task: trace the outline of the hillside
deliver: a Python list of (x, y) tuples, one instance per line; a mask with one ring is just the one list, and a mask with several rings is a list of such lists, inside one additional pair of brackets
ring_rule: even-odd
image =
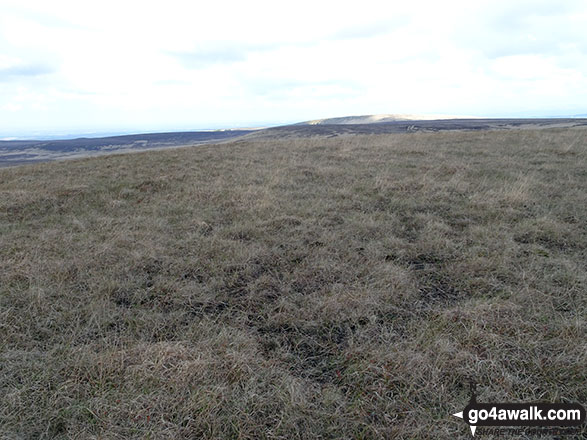
[(480, 402), (586, 401), (587, 329), (587, 132), (586, 127), (398, 133), (309, 132), (297, 127), (263, 132), (215, 145), (88, 158), (0, 169), (0, 438), (307, 439), (361, 438), (436, 439), (471, 438), (466, 424), (451, 416), (469, 401), (469, 380), (475, 380)]

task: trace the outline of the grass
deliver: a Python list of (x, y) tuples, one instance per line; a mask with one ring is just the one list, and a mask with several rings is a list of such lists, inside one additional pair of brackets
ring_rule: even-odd
[(217, 145), (0, 169), (0, 438), (232, 438), (236, 439), (393, 438), (471, 438), (465, 423), (451, 416), (468, 403), (468, 379), (477, 380), (479, 401), (587, 401), (587, 298), (587, 130), (551, 129), (294, 138), (254, 138)]

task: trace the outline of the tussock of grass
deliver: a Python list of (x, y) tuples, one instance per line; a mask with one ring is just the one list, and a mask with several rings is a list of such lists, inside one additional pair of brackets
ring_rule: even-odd
[(0, 437), (15, 438), (384, 438), (457, 438), (470, 435), (460, 421), (449, 416), (468, 402), (468, 377), (478, 380), (479, 401), (587, 401), (586, 290), (587, 208), (587, 131), (567, 129), (354, 136), (327, 138), (253, 139), (220, 145), (0, 169)]

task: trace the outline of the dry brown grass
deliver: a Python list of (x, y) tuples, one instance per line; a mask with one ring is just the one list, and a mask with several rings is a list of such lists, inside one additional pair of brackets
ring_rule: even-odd
[(223, 145), (107, 157), (0, 170), (0, 438), (236, 438), (240, 439), (389, 438), (470, 438), (465, 424), (449, 415), (462, 409), (468, 400), (467, 378), (477, 379), (480, 401), (587, 401), (586, 291), (587, 281), (587, 130), (560, 129), (363, 136), (296, 139), (252, 139)]

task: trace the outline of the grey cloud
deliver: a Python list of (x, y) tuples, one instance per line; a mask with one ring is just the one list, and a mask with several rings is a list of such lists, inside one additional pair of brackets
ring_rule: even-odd
[(473, 49), (489, 59), (514, 55), (537, 55), (558, 56), (571, 48), (587, 49), (587, 36), (584, 31), (585, 23), (579, 23), (571, 17), (582, 7), (580, 2), (567, 2), (523, 1), (489, 10), (480, 10), (479, 14), (467, 23), (462, 23), (454, 32), (454, 37), (458, 44)]
[(524, 27), (536, 19), (545, 18), (549, 20), (556, 19), (572, 13), (581, 6), (581, 2), (567, 1), (554, 2), (549, 0), (528, 0), (508, 3), (503, 7), (487, 14), (488, 21), (489, 25), (497, 29), (508, 30)]
[(53, 67), (49, 65), (45, 64), (22, 64), (1, 69), (0, 70), (0, 81), (8, 81), (21, 78), (26, 78), (37, 77), (50, 74), (55, 71)]
[(390, 19), (358, 24), (341, 29), (336, 32), (328, 34), (317, 40), (287, 41), (275, 41), (268, 43), (246, 44), (229, 45), (223, 42), (217, 42), (209, 43), (205, 46), (189, 51), (167, 51), (166, 54), (176, 59), (185, 67), (191, 69), (199, 69), (220, 64), (228, 64), (245, 61), (252, 53), (268, 52), (285, 48), (308, 48), (319, 44), (323, 41), (329, 41), (371, 38), (391, 32), (409, 23), (406, 15), (398, 15)]
[(223, 44), (214, 44), (191, 51), (168, 51), (166, 54), (175, 58), (185, 67), (191, 69), (199, 69), (218, 64), (228, 64), (238, 62), (245, 61), (250, 54), (256, 52), (260, 52), (273, 50), (283, 46), (277, 43), (271, 44), (245, 45), (238, 45), (230, 46)]
[(175, 58), (186, 68), (199, 69), (219, 64), (227, 64), (245, 61), (252, 54), (273, 51), (286, 48), (309, 48), (320, 44), (325, 41), (330, 41), (371, 38), (391, 32), (406, 24), (408, 18), (399, 15), (390, 20), (359, 24), (351, 27), (344, 28), (315, 40), (289, 41), (275, 41), (268, 43), (230, 45), (220, 42), (209, 43), (209, 45), (190, 51), (167, 51), (166, 54)]
[(488, 58), (493, 59), (501, 57), (519, 55), (526, 55), (553, 54), (559, 52), (561, 44), (559, 41), (542, 38), (537, 38), (533, 41), (526, 35), (522, 33), (518, 33), (508, 35), (495, 37), (478, 41), (476, 47)]

